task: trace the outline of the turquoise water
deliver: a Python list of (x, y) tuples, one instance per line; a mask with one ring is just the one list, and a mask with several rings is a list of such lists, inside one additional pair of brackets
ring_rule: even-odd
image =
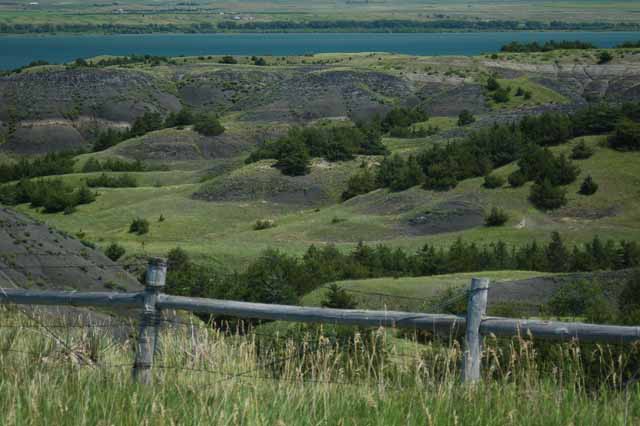
[(512, 41), (518, 41), (579, 40), (593, 43), (600, 47), (611, 47), (623, 41), (640, 40), (640, 33), (620, 32), (484, 32), (480, 33), (370, 34), (301, 33), (253, 34), (165, 34), (66, 36), (9, 36), (0, 38), (0, 69), (12, 69), (36, 60), (44, 60), (54, 63), (62, 63), (81, 57), (90, 57), (100, 55), (116, 55), (143, 54), (170, 56), (217, 55), (221, 54), (240, 55), (298, 55), (312, 53), (345, 52), (391, 52), (415, 55), (476, 55), (481, 53), (498, 51), (502, 45)]

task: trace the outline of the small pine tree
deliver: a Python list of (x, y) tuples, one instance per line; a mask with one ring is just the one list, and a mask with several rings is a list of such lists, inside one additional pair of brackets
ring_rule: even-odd
[(139, 235), (143, 235), (148, 233), (149, 231), (149, 222), (145, 219), (141, 218), (137, 218), (132, 221), (132, 222), (129, 229), (129, 233), (134, 233)]
[(474, 116), (470, 111), (465, 109), (459, 114), (458, 121), (457, 125), (460, 127), (468, 125), (474, 123), (476, 120)]
[(501, 177), (496, 175), (491, 174), (485, 176), (483, 186), (488, 189), (494, 189), (502, 187), (505, 183), (505, 179)]
[(594, 154), (594, 150), (586, 144), (584, 140), (580, 140), (572, 149), (571, 158), (575, 160), (581, 160), (590, 158)]
[(350, 295), (343, 289), (339, 286), (334, 283), (329, 285), (327, 289), (328, 291), (325, 297), (321, 302), (321, 306), (326, 308), (341, 309), (355, 309), (357, 306), (357, 304), (353, 297)]
[(584, 180), (581, 185), (579, 192), (579, 194), (583, 195), (588, 196), (592, 195), (596, 193), (598, 189), (598, 184), (594, 182), (591, 176), (589, 174)]
[(598, 58), (598, 64), (605, 64), (613, 60), (613, 56), (607, 51), (603, 51), (599, 53)]
[(514, 188), (517, 188), (523, 186), (527, 181), (527, 177), (523, 171), (519, 169), (509, 175), (508, 178), (509, 185)]
[(116, 243), (112, 243), (106, 248), (105, 253), (106, 256), (113, 261), (116, 261), (122, 257), (125, 253), (125, 249), (121, 246)]
[(217, 136), (224, 133), (225, 129), (220, 122), (215, 114), (199, 114), (194, 120), (194, 130), (199, 133), (206, 136)]
[(518, 87), (516, 92), (515, 95), (517, 97), (523, 97), (525, 95), (525, 91), (520, 87)]
[(509, 218), (507, 213), (502, 209), (495, 207), (493, 207), (491, 211), (485, 218), (485, 225), (489, 227), (495, 227), (502, 226), (508, 222)]
[(531, 188), (529, 199), (537, 208), (544, 210), (552, 210), (557, 209), (563, 206), (567, 203), (566, 194), (565, 190), (552, 184), (547, 178), (541, 182), (535, 183)]
[(76, 200), (75, 200), (77, 205), (82, 205), (89, 204), (95, 201), (97, 195), (89, 189), (86, 185), (82, 185), (78, 190), (76, 194)]
[(309, 170), (310, 156), (308, 150), (303, 141), (296, 139), (288, 140), (279, 146), (278, 159), (275, 167), (281, 170), (282, 173), (289, 176), (299, 176), (308, 174)]
[(499, 83), (494, 77), (490, 77), (487, 82), (486, 86), (487, 90), (492, 91), (492, 92), (497, 90), (501, 88), (500, 84)]

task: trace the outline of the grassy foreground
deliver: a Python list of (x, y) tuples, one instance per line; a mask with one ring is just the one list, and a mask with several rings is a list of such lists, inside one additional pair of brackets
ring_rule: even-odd
[[(607, 377), (598, 385), (587, 387), (575, 347), (565, 346), (552, 365), (541, 368), (529, 343), (520, 341), (499, 345), (492, 341), (487, 342), (484, 371), (487, 378), (478, 386), (465, 387), (459, 383), (460, 350), (459, 345), (419, 344), (391, 337), (389, 332), (374, 332), (375, 345), (358, 335), (348, 343), (333, 343), (322, 335), (311, 333), (299, 336), (300, 340), (274, 339), (270, 341), (261, 335), (223, 335), (210, 329), (182, 327), (163, 331), (158, 354), (153, 387), (142, 387), (131, 382), (133, 337), (112, 340), (103, 329), (51, 329), (66, 345), (56, 344), (43, 329), (7, 327), (6, 323), (27, 325), (30, 320), (14, 311), (2, 311), (4, 327), (0, 328), (0, 407), (3, 425), (172, 425), (176, 424), (255, 425), (610, 425), (637, 424), (640, 419), (640, 387), (634, 385), (620, 389), (619, 369), (623, 362), (609, 357), (606, 349), (593, 348), (594, 356), (610, 367)], [(74, 354), (93, 361), (91, 365), (79, 362)]]

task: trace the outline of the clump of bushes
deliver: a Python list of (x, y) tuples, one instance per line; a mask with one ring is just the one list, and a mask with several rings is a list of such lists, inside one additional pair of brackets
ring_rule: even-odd
[(609, 138), (609, 144), (612, 148), (623, 151), (636, 151), (640, 150), (640, 124), (630, 119), (626, 118), (620, 121), (616, 126), (613, 134)]
[(505, 183), (505, 179), (502, 177), (494, 174), (490, 174), (485, 176), (483, 186), (488, 189), (494, 189), (502, 187)]
[(376, 181), (376, 176), (374, 172), (372, 172), (371, 168), (365, 165), (360, 171), (350, 177), (347, 183), (347, 188), (342, 194), (342, 200), (345, 201), (354, 197), (371, 192), (378, 188), (379, 186)]
[(111, 243), (105, 250), (105, 255), (110, 259), (113, 261), (116, 261), (122, 257), (125, 253), (126, 252), (124, 248), (116, 243)]
[(95, 178), (90, 178), (86, 179), (87, 186), (91, 187), (114, 188), (118, 188), (137, 187), (137, 183), (136, 179), (132, 176), (127, 174), (116, 176), (110, 176), (104, 173), (101, 174), (101, 175)]
[(84, 186), (85, 185), (75, 188), (58, 179), (54, 179), (28, 180), (24, 179), (15, 184), (0, 187), (0, 202), (9, 205), (14, 205), (26, 203), (30, 203), (30, 208), (42, 208), (45, 213), (51, 213), (64, 212), (69, 215), (75, 211), (76, 206), (80, 205), (89, 204), (95, 201), (97, 195)]
[(264, 230), (276, 227), (276, 224), (274, 220), (268, 219), (260, 219), (255, 222), (254, 226), (254, 230)]
[(490, 212), (485, 218), (485, 225), (489, 227), (497, 227), (502, 226), (508, 222), (509, 218), (508, 214), (504, 210), (497, 207), (493, 207)]
[(129, 233), (140, 235), (148, 234), (150, 226), (149, 223), (146, 219), (140, 218), (135, 218), (131, 223), (129, 229)]
[(199, 133), (206, 136), (217, 136), (224, 133), (225, 129), (220, 122), (216, 114), (200, 114), (195, 118), (194, 123), (194, 130)]
[(473, 114), (468, 110), (464, 110), (459, 113), (457, 125), (461, 127), (474, 123), (476, 120)]

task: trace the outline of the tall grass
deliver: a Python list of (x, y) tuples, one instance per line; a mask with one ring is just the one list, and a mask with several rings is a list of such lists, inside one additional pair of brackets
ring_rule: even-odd
[[(37, 327), (17, 328), (6, 324), (35, 325), (18, 312), (2, 311), (0, 325), (0, 424), (5, 425), (433, 425), (629, 425), (640, 424), (640, 387), (627, 383), (630, 360), (634, 359), (635, 348), (584, 347), (572, 344), (539, 347), (526, 340), (499, 341), (488, 337), (485, 348), (484, 381), (471, 387), (459, 383), (461, 352), (459, 343), (400, 339), (393, 330), (363, 331), (350, 338), (332, 339), (333, 333), (318, 327), (292, 337), (268, 334), (262, 329), (247, 334), (226, 333), (207, 327), (166, 327), (162, 333), (154, 370), (154, 385), (146, 387), (133, 383), (130, 376), (136, 332), (112, 333), (103, 328), (49, 328), (63, 343), (52, 338), (49, 332)], [(587, 361), (601, 366), (595, 377)]]

